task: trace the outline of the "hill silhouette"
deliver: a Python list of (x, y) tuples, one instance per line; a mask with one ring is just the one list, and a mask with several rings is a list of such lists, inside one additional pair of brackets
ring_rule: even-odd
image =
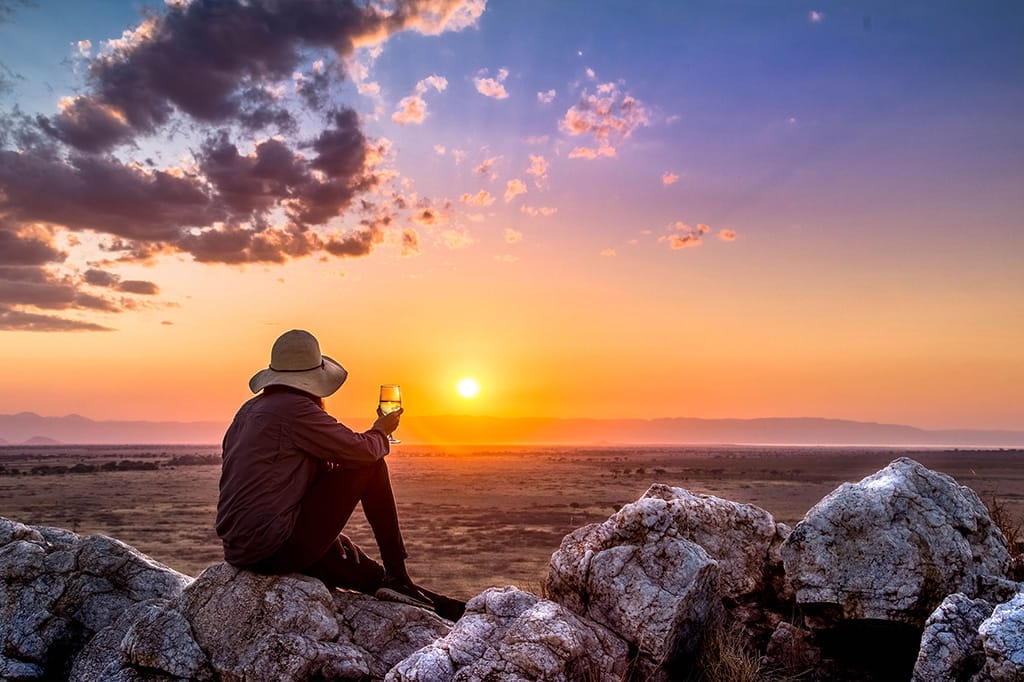
[[(1024, 431), (955, 429), (927, 430), (909, 426), (817, 418), (703, 419), (693, 418), (619, 419), (504, 418), (473, 416), (425, 416), (404, 415), (398, 434), (407, 444), (576, 444), (581, 445), (678, 444), (871, 445), (977, 447), (1024, 447)], [(219, 444), (228, 422), (210, 421), (189, 422), (93, 420), (77, 415), (48, 417), (29, 412), (0, 416), (0, 442), (21, 443), (37, 437), (68, 444)], [(341, 419), (355, 430), (369, 427), (368, 419)]]

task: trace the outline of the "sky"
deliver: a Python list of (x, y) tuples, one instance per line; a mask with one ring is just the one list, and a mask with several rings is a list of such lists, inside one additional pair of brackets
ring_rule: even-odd
[[(372, 415), (381, 383), (401, 384), (407, 412), (525, 417), (827, 417), (948, 428), (1024, 429), (1024, 10), (1016, 2), (510, 1), (485, 0), (96, 2), (0, 0), (0, 413), (80, 414), (95, 419), (230, 420), (279, 333), (307, 328), (351, 376), (327, 407), (337, 415)], [(470, 399), (455, 389), (468, 376), (480, 386)]]

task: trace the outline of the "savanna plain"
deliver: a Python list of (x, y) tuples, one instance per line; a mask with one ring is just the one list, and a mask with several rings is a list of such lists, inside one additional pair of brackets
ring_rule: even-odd
[[(793, 526), (813, 505), (843, 482), (860, 480), (899, 456), (909, 456), (975, 490), (983, 501), (1017, 527), (1024, 518), (1024, 450), (917, 450), (874, 448), (702, 446), (583, 448), (549, 447), (432, 447), (403, 445), (395, 447), (388, 459), (409, 555), (410, 574), (423, 584), (467, 599), (490, 586), (512, 584), (539, 592), (549, 559), (567, 533), (586, 524), (602, 521), (657, 482), (759, 506)], [(49, 525), (114, 536), (161, 562), (193, 576), (223, 558), (214, 526), (220, 468), (216, 446), (0, 446), (0, 515), (31, 525)], [(358, 507), (345, 531), (373, 557), (377, 547)]]

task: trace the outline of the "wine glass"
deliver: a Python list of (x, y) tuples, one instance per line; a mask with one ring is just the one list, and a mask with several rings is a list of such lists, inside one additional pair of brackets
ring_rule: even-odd
[[(398, 410), (402, 407), (402, 402), (400, 386), (392, 384), (385, 384), (380, 386), (379, 410), (383, 414), (389, 414)], [(392, 443), (400, 443), (401, 441), (388, 434), (388, 440)]]

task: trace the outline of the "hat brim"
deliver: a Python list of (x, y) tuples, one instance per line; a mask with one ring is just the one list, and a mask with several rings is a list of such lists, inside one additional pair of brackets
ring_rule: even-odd
[(336, 392), (347, 379), (348, 373), (346, 369), (330, 357), (322, 355), (323, 362), (322, 366), (307, 371), (279, 371), (269, 368), (257, 372), (249, 381), (249, 387), (253, 393), (258, 393), (269, 385), (282, 385), (292, 387), (320, 397), (326, 397)]

